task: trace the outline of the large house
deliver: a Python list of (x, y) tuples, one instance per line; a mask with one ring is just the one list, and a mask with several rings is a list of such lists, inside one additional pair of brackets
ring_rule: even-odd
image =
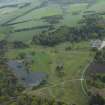
[(7, 64), (9, 68), (14, 74), (21, 84), (27, 87), (31, 87), (35, 86), (36, 87), (40, 85), (47, 80), (47, 76), (48, 77), (46, 73), (42, 72), (31, 72), (33, 71), (28, 72), (27, 68), (25, 67), (23, 63), (17, 60), (11, 60), (7, 62)]

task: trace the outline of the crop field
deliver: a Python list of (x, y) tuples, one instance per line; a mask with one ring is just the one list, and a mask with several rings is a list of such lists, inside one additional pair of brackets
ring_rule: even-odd
[[(29, 54), (32, 52), (36, 53), (35, 54), (32, 58), (33, 58), (34, 62), (31, 66), (31, 70), (34, 71), (41, 71), (45, 72), (49, 75), (48, 80), (48, 84), (42, 87), (32, 91), (27, 92), (30, 94), (45, 95), (45, 96), (54, 97), (58, 99), (58, 100), (61, 99), (64, 101), (69, 103), (69, 102), (78, 104), (82, 105), (86, 104), (85, 98), (87, 98), (87, 97), (82, 89), (81, 83), (82, 73), (84, 69), (87, 65), (92, 57), (94, 53), (90, 50), (90, 46), (89, 42), (88, 42), (82, 41), (84, 42), (76, 43), (78, 44), (74, 43), (72, 49), (73, 50), (67, 51), (64, 49), (68, 47), (71, 45), (69, 42), (61, 44), (52, 48), (47, 47), (37, 46), (36, 45), (26, 49), (10, 50), (6, 53), (6, 57), (9, 59), (13, 59), (17, 58), (20, 53), (24, 53)], [(64, 66), (64, 75), (62, 78), (58, 76), (57, 75), (56, 68), (58, 64), (63, 64)]]

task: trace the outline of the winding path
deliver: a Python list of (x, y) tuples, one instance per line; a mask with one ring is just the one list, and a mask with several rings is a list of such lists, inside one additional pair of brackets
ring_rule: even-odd
[[(93, 62), (93, 57), (90, 61), (85, 67), (82, 73), (81, 80), (81, 84), (82, 90), (84, 94), (84, 95), (88, 96), (87, 90), (86, 79), (85, 77), (87, 69), (88, 69), (89, 65)], [(85, 88), (84, 86), (85, 84)]]

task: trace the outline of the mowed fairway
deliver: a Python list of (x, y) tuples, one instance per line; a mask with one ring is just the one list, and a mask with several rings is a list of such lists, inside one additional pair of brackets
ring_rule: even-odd
[[(42, 71), (48, 73), (48, 83), (44, 86), (37, 89), (31, 91), (27, 91), (27, 93), (31, 94), (42, 95), (46, 96), (53, 97), (57, 98), (58, 100), (61, 99), (66, 102), (70, 103), (74, 103), (80, 105), (85, 105), (86, 103), (86, 97), (82, 89), (81, 82), (80, 80), (82, 76), (82, 73), (85, 67), (86, 67), (90, 60), (93, 56), (94, 53), (90, 50), (90, 46), (89, 42), (82, 42), (78, 43), (74, 43), (72, 49), (73, 50), (67, 51), (64, 49), (70, 45), (70, 43), (64, 43), (52, 48), (37, 46), (31, 46), (31, 48), (19, 50), (11, 50), (8, 52), (7, 53), (7, 58), (16, 59), (14, 58), (18, 57), (18, 54), (22, 52), (29, 54), (32, 52), (35, 52), (35, 54), (33, 57), (34, 62), (31, 66), (32, 71)], [(64, 70), (64, 75), (62, 78), (58, 77), (56, 70), (56, 68), (59, 64), (63, 64), (64, 67), (63, 72)]]

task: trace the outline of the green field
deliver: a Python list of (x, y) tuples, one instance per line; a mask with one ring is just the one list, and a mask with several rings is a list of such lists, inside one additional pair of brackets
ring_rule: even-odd
[(37, 9), (19, 18), (14, 21), (15, 22), (23, 21), (31, 19), (38, 19), (42, 18), (46, 16), (60, 15), (62, 15), (62, 11), (58, 5), (50, 5), (52, 6), (48, 6), (43, 8)]
[(87, 10), (90, 11), (95, 11), (100, 13), (101, 11), (101, 13), (105, 11), (105, 2), (104, 1), (100, 1), (102, 2), (99, 2), (95, 4)]
[[(37, 21), (32, 20), (34, 21), (24, 22), (26, 23), (17, 24), (13, 25), (13, 26), (15, 30), (19, 29), (28, 28), (41, 26), (48, 25), (48, 23), (46, 22), (40, 21), (42, 20), (35, 20)], [(27, 24), (28, 24), (28, 25), (27, 26)]]
[(73, 4), (69, 6), (68, 5), (67, 12), (72, 13), (79, 12), (80, 13), (84, 11), (88, 8), (88, 3), (80, 3), (76, 4)]
[[(90, 5), (87, 3), (78, 3), (70, 4), (66, 6), (65, 10), (58, 4), (52, 4), (44, 6), (40, 8), (40, 5), (44, 2), (36, 0), (31, 3), (32, 4), (28, 6), (21, 9), (19, 8), (8, 8), (0, 9), (0, 11), (3, 11), (0, 14), (1, 21), (0, 23), (6, 23), (8, 21), (9, 21), (8, 24), (11, 24), (10, 26), (13, 27), (13, 30), (24, 29), (41, 26), (49, 25), (49, 23), (44, 21), (44, 20), (40, 18), (43, 18), (57, 15), (58, 16), (63, 16), (63, 18), (60, 22), (60, 23), (54, 25), (56, 26), (54, 26), (56, 29), (57, 25), (61, 26), (63, 25), (72, 27), (74, 26), (78, 26), (78, 22), (82, 19), (83, 15), (86, 14), (86, 11), (93, 11), (100, 12), (104, 12), (104, 8), (105, 2), (102, 0), (100, 1), (96, 0), (98, 1), (94, 4)], [(18, 40), (25, 41), (31, 40), (34, 34), (34, 33), (41, 32), (42, 30), (46, 30), (48, 29), (44, 28), (41, 30), (39, 29), (37, 29), (26, 31), (11, 33), (9, 38), (7, 39), (10, 41)], [(19, 22), (23, 22), (23, 23), (18, 23)], [(12, 23), (16, 23), (17, 24), (14, 24)], [(7, 12), (9, 13), (4, 13)], [(26, 21), (24, 22), (22, 21)], [(37, 7), (39, 8), (36, 8)]]
[[(44, 87), (43, 85), (43, 87), (36, 90), (30, 91), (27, 93), (32, 94), (43, 95), (51, 97), (54, 97), (58, 99), (61, 99), (66, 102), (71, 103), (75, 103), (81, 105), (87, 104), (86, 103), (86, 97), (82, 89), (81, 82), (79, 79), (81, 79), (82, 73), (84, 69), (87, 65), (92, 57), (94, 53), (90, 50), (90, 46), (89, 42), (84, 42), (86, 41), (78, 43), (76, 44), (75, 42), (72, 46), (72, 50), (68, 51), (67, 51), (64, 49), (72, 45), (69, 42), (61, 44), (52, 48), (47, 47), (45, 48), (41, 46), (31, 46), (31, 48), (14, 50), (9, 50), (6, 55), (6, 57), (10, 59), (14, 59), (18, 57), (19, 53), (24, 53), (29, 54), (32, 52), (36, 53), (35, 54), (33, 57), (34, 62), (31, 66), (32, 71), (42, 71), (48, 73), (49, 77), (48, 80), (48, 84)], [(56, 69), (57, 65), (64, 63), (64, 74), (63, 78), (58, 77), (56, 73)]]

